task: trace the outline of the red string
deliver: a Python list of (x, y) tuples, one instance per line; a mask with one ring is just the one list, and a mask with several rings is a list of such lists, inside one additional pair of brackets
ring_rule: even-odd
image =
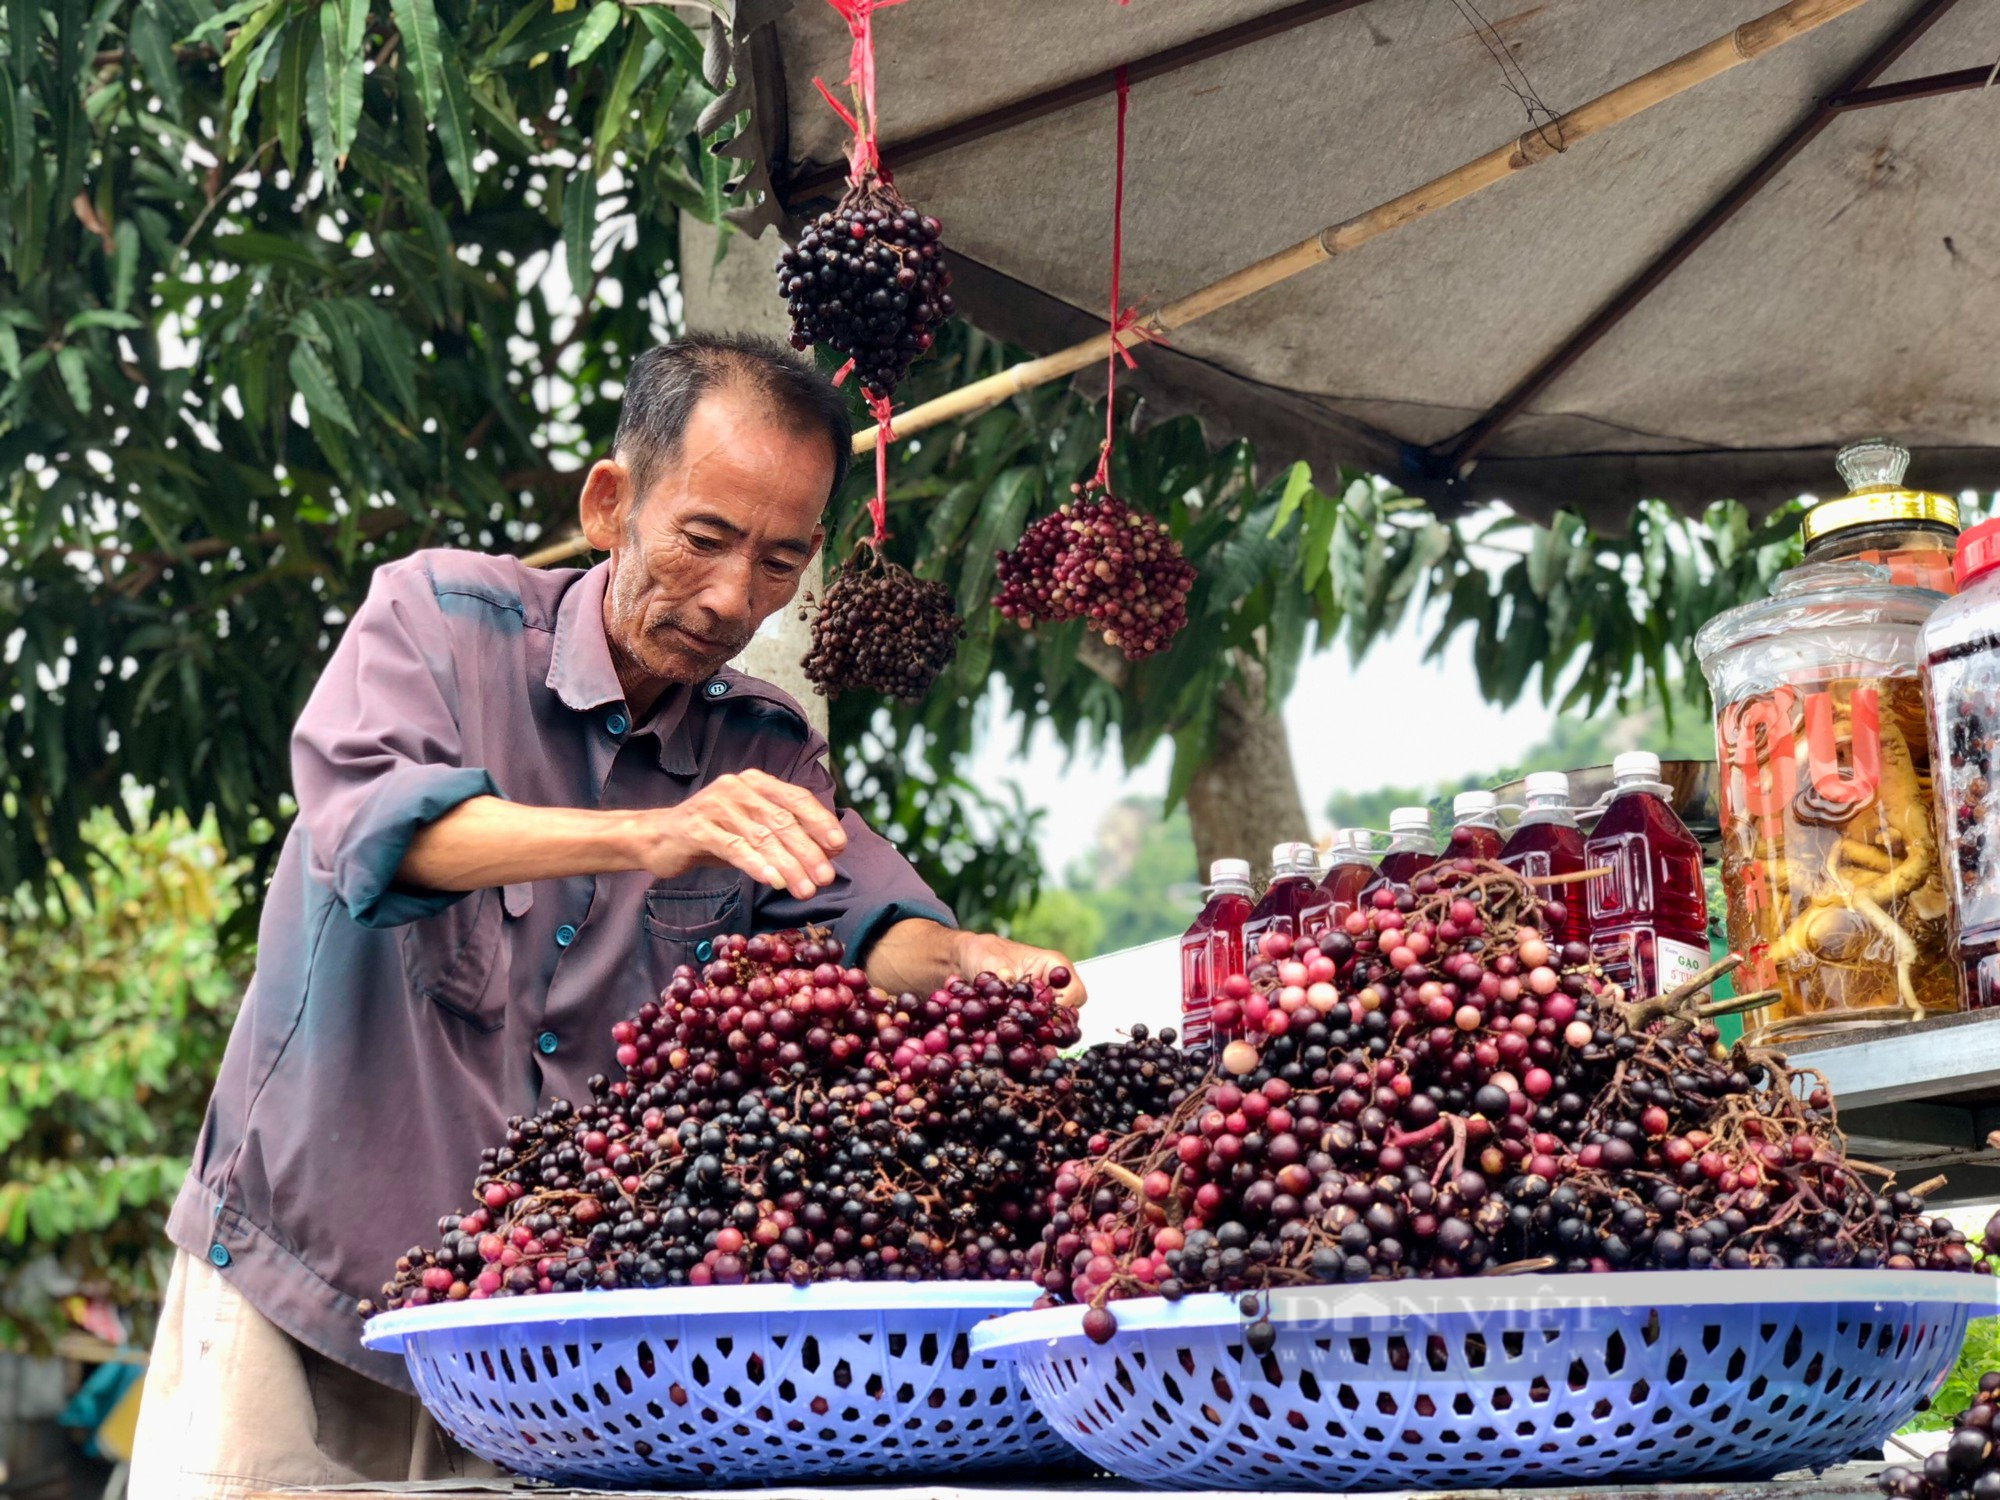
[(874, 50), (872, 36), (872, 13), (877, 9), (900, 4), (904, 0), (828, 0), (846, 21), (852, 40), (847, 85), (857, 93), (859, 109), (852, 113), (837, 101), (822, 80), (815, 78), (815, 85), (854, 134), (849, 153), (850, 181), (860, 181), (865, 174), (883, 175), (877, 145), (877, 122)]
[(889, 445), (895, 440), (892, 424), (893, 408), (890, 399), (867, 391), (864, 386), (864, 398), (877, 426), (875, 441), (876, 492), (869, 502), (869, 510), (873, 525), (872, 543), (878, 550), (888, 535), (886, 526), (887, 459)]

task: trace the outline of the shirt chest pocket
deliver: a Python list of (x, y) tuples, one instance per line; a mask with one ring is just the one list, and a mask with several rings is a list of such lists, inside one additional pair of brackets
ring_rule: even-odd
[(746, 931), (751, 912), (741, 879), (725, 884), (658, 884), (647, 891), (642, 915), (642, 944), (647, 953), (655, 991), (665, 987), (679, 964), (698, 965), (709, 960), (713, 940), (731, 932)]
[(408, 925), (403, 936), (403, 963), (415, 997), (433, 1002), (483, 1032), (497, 1031), (505, 1024), (511, 966), (506, 952), (513, 924), (533, 907), (533, 885), (525, 883), (473, 892), (444, 911)]

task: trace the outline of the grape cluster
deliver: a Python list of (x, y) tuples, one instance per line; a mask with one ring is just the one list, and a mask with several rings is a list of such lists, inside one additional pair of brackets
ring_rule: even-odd
[(815, 218), (779, 259), (776, 274), (793, 322), (792, 345), (801, 350), (822, 342), (850, 356), (866, 393), (887, 400), (915, 358), (932, 346), (934, 328), (954, 313), (950, 274), (943, 262), (939, 222), (906, 205), (893, 186), (872, 175), (850, 187), (837, 206)]
[(1954, 1418), (1951, 1435), (1942, 1449), (1927, 1456), (1919, 1470), (1896, 1464), (1881, 1471), (1877, 1483), (1883, 1495), (1891, 1500), (2000, 1500), (2000, 1371), (1990, 1371), (1980, 1375), (1975, 1403)]
[(408, 1250), (381, 1291), (383, 1306), (609, 1288), (857, 1280), (1026, 1278), (1055, 1164), (1147, 1122), (1148, 1109), (1175, 1110), (1198, 1090), (1206, 1059), (1147, 1036), (1063, 1057), (1077, 1037), (1076, 1017), (1044, 986), (986, 976), (953, 980), (925, 998), (872, 991), (831, 936), (811, 930), (721, 938), (709, 963), (678, 970), (660, 998), (611, 1030), (620, 1078), (592, 1077), (588, 1103), (553, 1100), (535, 1115), (510, 1120), (504, 1144), (482, 1152), (473, 1210), (440, 1219), (438, 1245)]
[(1106, 1339), (1117, 1326), (1108, 1299), (1203, 1290), (1256, 1293), (1274, 1286), (1475, 1274), (1511, 1266), (1569, 1271), (1840, 1266), (1975, 1270), (1975, 1255), (1949, 1220), (1926, 1218), (1924, 1201), (1848, 1163), (1823, 1082), (1755, 1049), (1722, 1050), (1713, 1025), (1681, 1010), (1626, 1003), (1592, 966), (1586, 946), (1557, 938), (1568, 912), (1501, 866), (1458, 857), (1419, 875), (1405, 892), (1386, 889), (1311, 944), (1267, 933), (1250, 973), (1229, 978), (1212, 1014), (1222, 1048), (1219, 1074), (1160, 1124), (1062, 1165), (1052, 1189), (1035, 1276), (1050, 1294), (1092, 1304), (1085, 1331)]
[(1004, 617), (1020, 624), (1086, 619), (1092, 631), (1135, 661), (1162, 650), (1186, 624), (1185, 600), (1196, 575), (1164, 523), (1135, 511), (1110, 493), (1086, 494), (1078, 486), (1078, 498), (1028, 525), (1014, 551), (998, 553), (996, 605)]
[(810, 647), (801, 667), (820, 694), (835, 697), (842, 691), (860, 689), (911, 701), (923, 698), (939, 673), (952, 661), (965, 629), (946, 584), (918, 579), (901, 566), (885, 560), (877, 549), (864, 542), (868, 557), (856, 556), (825, 591), (812, 618)]

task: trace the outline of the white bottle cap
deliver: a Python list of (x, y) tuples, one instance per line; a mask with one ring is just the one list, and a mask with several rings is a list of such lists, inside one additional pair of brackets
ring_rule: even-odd
[(1229, 883), (1249, 884), (1251, 876), (1251, 869), (1248, 860), (1230, 858), (1221, 858), (1212, 862), (1210, 870), (1210, 885)]
[(1469, 818), (1493, 815), (1496, 809), (1496, 798), (1493, 793), (1481, 790), (1472, 790), (1455, 795), (1453, 806), (1454, 821), (1464, 821)]
[(1634, 780), (1659, 781), (1661, 773), (1661, 761), (1657, 754), (1647, 751), (1632, 751), (1615, 755), (1613, 763), (1613, 775), (1616, 782)]
[(1391, 811), (1389, 822), (1391, 832), (1429, 832), (1431, 825), (1431, 814), (1426, 806), (1396, 808)]
[(1333, 853), (1350, 852), (1369, 853), (1371, 841), (1369, 833), (1365, 830), (1355, 829), (1343, 829), (1334, 831), (1332, 836), (1331, 849)]
[(1567, 802), (1570, 794), (1569, 778), (1564, 772), (1532, 772), (1525, 779), (1525, 795), (1531, 798), (1560, 798)]

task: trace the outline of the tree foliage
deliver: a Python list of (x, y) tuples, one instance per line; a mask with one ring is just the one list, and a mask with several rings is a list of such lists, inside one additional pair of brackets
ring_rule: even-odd
[(0, 904), (0, 1259), (0, 1347), (37, 1348), (64, 1325), (49, 1293), (71, 1289), (133, 1307), (155, 1299), (165, 1255), (164, 1219), (180, 1186), (245, 975), (221, 953), (218, 931), (238, 898), (212, 821), (193, 828), (180, 815), (150, 816), (143, 796), (133, 795), (127, 813), (130, 835), (101, 810), (83, 834), (98, 852), (84, 868), (51, 872), (61, 899), (39, 899), (26, 889)]

